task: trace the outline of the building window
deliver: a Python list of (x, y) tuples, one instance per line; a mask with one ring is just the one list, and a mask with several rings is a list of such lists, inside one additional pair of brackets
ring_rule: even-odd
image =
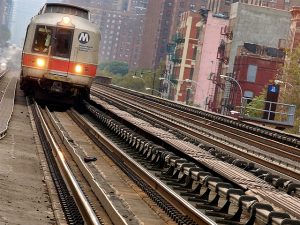
[(190, 68), (190, 72), (189, 77), (190, 80), (193, 80), (194, 68)]
[(197, 46), (194, 46), (193, 53), (192, 60), (195, 60), (197, 55)]
[(257, 70), (257, 65), (248, 65), (247, 77), (247, 81), (250, 82), (255, 82), (256, 78)]
[(246, 90), (245, 92), (244, 90), (244, 97), (248, 98), (252, 98), (251, 99), (255, 96), (254, 95), (253, 91)]
[(253, 91), (245, 90), (243, 96), (244, 97), (248, 100), (246, 100), (247, 102), (248, 105), (252, 100), (254, 96), (254, 95)]
[(201, 30), (202, 27), (197, 27), (196, 30), (196, 39), (199, 39)]

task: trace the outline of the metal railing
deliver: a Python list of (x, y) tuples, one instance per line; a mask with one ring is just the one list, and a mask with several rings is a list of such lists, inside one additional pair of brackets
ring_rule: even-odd
[[(242, 105), (240, 109), (240, 118), (243, 119), (266, 123), (269, 123), (277, 125), (290, 126), (290, 127), (294, 126), (296, 107), (295, 105), (276, 102), (267, 101), (261, 100), (254, 100), (250, 98), (242, 97)], [(252, 101), (256, 101), (254, 105)]]

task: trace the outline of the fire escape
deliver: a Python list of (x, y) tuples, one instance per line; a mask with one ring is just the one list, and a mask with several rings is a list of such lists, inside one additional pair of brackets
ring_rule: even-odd
[[(181, 44), (184, 43), (185, 40), (182, 34), (178, 32), (177, 33), (173, 35), (172, 39), (172, 43), (169, 43), (167, 46), (167, 50), (169, 58), (169, 60), (173, 62), (175, 67), (179, 64), (181, 64), (182, 58), (182, 48)], [(172, 76), (170, 79), (172, 82), (172, 80), (174, 81), (176, 80), (176, 76), (175, 78), (173, 73)]]
[(220, 112), (218, 98), (220, 88), (222, 90), (226, 89), (224, 84), (221, 80), (219, 76), (222, 72), (222, 68), (229, 63), (229, 58), (226, 53), (226, 43), (230, 42), (231, 41), (233, 37), (233, 33), (231, 29), (227, 26), (225, 26), (221, 28), (221, 33), (220, 31), (221, 38), (220, 43), (218, 47), (217, 55), (218, 63), (217, 74), (210, 75), (210, 79), (211, 79), (213, 84), (215, 84), (211, 86), (213, 87), (211, 91), (210, 89), (210, 93), (211, 93), (207, 102), (208, 106), (208, 109), (215, 112)]
[(175, 70), (177, 66), (178, 68), (178, 64), (181, 64), (182, 58), (182, 49), (181, 45), (185, 40), (183, 36), (180, 32), (175, 32), (177, 33), (172, 36), (172, 42), (167, 44), (168, 64), (168, 68), (165, 72), (163, 77), (168, 80), (169, 80), (169, 82), (165, 82), (165, 81), (161, 82), (160, 89), (162, 92), (167, 94), (169, 98), (172, 96), (171, 99), (173, 99), (175, 94), (176, 94), (176, 90), (170, 88), (170, 81), (173, 85), (178, 83)]

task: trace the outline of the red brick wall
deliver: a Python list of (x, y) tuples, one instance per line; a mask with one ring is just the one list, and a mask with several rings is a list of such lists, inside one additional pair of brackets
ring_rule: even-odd
[[(279, 68), (283, 65), (283, 61), (278, 59), (261, 58), (257, 57), (249, 56), (237, 56), (235, 62), (234, 70), (235, 78), (239, 83), (244, 93), (246, 91), (251, 91), (254, 93), (254, 97), (259, 95), (266, 85), (270, 84), (270, 81), (274, 81), (274, 80)], [(256, 65), (257, 67), (256, 79), (255, 82), (247, 82), (247, 77), (248, 65)], [(236, 105), (240, 105), (240, 90), (237, 88), (232, 97), (232, 104), (236, 106)]]

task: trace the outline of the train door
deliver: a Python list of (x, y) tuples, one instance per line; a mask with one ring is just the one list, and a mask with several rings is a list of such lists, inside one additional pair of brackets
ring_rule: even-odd
[(49, 55), (49, 66), (48, 68), (51, 81), (52, 80), (54, 80), (52, 85), (51, 88), (51, 92), (55, 92), (62, 93), (63, 91), (63, 85), (61, 81), (66, 82), (70, 65), (70, 59), (72, 44), (74, 30), (58, 27), (54, 29), (54, 32), (52, 40), (51, 51)]
[(58, 27), (57, 29), (56, 27), (53, 37), (52, 50), (51, 50), (49, 67), (50, 73), (55, 73), (56, 75), (63, 76), (67, 76), (68, 74), (69, 69), (70, 65), (70, 59), (72, 44), (74, 30), (70, 29), (62, 28)]

